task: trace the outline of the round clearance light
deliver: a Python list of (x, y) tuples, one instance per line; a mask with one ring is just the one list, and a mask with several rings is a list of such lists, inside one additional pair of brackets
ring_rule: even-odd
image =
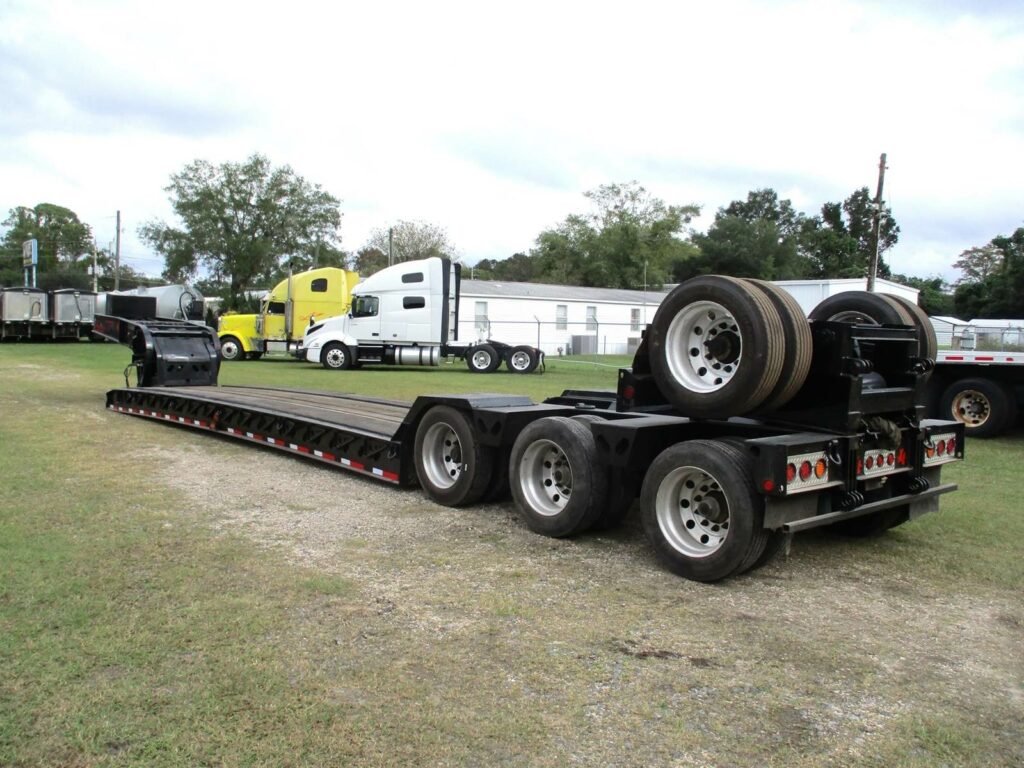
[(866, 457), (865, 463), (866, 469), (871, 470), (874, 466), (874, 457), (870, 456)]
[(933, 445), (926, 446), (926, 458), (930, 458), (934, 457), (936, 450), (935, 444), (931, 444)]
[(786, 478), (788, 483), (794, 482), (797, 476), (797, 469), (794, 463), (788, 463), (786, 470)]
[(940, 456), (944, 455), (946, 451), (946, 445), (945, 441), (940, 439), (936, 445), (936, 453)]
[(772, 492), (775, 488), (775, 482), (771, 479), (765, 479), (762, 484), (762, 487), (765, 492)]
[(876, 466), (880, 467), (884, 466), (885, 462), (885, 458), (883, 454), (879, 453), (876, 458)]
[(956, 445), (956, 439), (952, 437), (946, 440), (946, 447), (947, 455), (952, 455), (955, 453)]
[(805, 461), (801, 465), (799, 471), (799, 476), (801, 480), (805, 481), (809, 479), (811, 475), (812, 467), (810, 461)]
[(886, 455), (886, 464), (889, 466), (893, 466), (895, 463), (895, 456), (892, 452)]
[(814, 469), (815, 478), (820, 479), (826, 475), (827, 467), (826, 461), (823, 459), (819, 459), (816, 463)]

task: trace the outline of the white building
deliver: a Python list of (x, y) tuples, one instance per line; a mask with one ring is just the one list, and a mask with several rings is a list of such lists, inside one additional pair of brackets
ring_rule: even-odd
[[(653, 318), (658, 307), (673, 286), (657, 291), (644, 291), (501, 281), (465, 280), (461, 282), (458, 337), (463, 340), (490, 337), (504, 342), (537, 346), (550, 355), (591, 353), (606, 354), (630, 354), (639, 342), (641, 331)], [(823, 299), (845, 291), (866, 289), (866, 279), (781, 281), (777, 283), (793, 295), (807, 314)], [(890, 281), (878, 279), (876, 283), (876, 291), (902, 296), (916, 303), (918, 290)]]

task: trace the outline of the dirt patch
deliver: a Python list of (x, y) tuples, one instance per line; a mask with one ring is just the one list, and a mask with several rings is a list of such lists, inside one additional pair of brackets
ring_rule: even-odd
[(458, 510), (434, 505), (417, 490), (403, 490), (272, 452), (171, 428), (155, 441), (151, 424), (140, 458), (161, 483), (184, 493), (191, 513), (224, 531), (238, 532), (305, 565), (358, 584), (358, 607), (296, 616), (296, 620), (325, 633), (352, 660), (369, 654), (416, 668), (466, 707), (485, 707), (492, 694), (480, 688), (497, 685), (507, 705), (540, 714), (545, 734), (573, 728), (572, 744), (552, 740), (549, 748), (568, 762), (618, 764), (743, 764), (771, 745), (771, 758), (794, 766), (882, 761), (907, 723), (953, 720), (968, 729), (1006, 735), (1007, 724), (1024, 722), (1019, 596), (997, 591), (962, 593), (921, 580), (909, 563), (886, 569), (868, 568), (853, 553), (819, 537), (795, 542), (794, 555), (749, 576), (710, 586), (683, 581), (665, 572), (654, 559), (635, 520), (611, 533), (570, 540), (548, 540), (528, 532), (509, 501)]

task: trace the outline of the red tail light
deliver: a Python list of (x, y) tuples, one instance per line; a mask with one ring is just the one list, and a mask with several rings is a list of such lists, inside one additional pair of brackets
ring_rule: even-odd
[(941, 439), (936, 442), (936, 453), (941, 456), (945, 454), (946, 450), (946, 445), (945, 441)]
[(797, 473), (797, 467), (792, 463), (787, 464), (786, 474), (787, 482), (792, 483), (796, 479)]
[(947, 454), (951, 455), (955, 453), (956, 445), (956, 439), (951, 437), (946, 440), (946, 448)]
[(886, 464), (890, 466), (894, 465), (895, 461), (895, 457), (894, 454), (889, 453), (886, 457)]
[(799, 475), (801, 480), (805, 480), (809, 479), (811, 474), (812, 468), (810, 461), (804, 461), (801, 465), (799, 471)]
[(907, 454), (906, 449), (902, 447), (898, 450), (896, 461), (901, 466), (905, 466), (907, 463)]

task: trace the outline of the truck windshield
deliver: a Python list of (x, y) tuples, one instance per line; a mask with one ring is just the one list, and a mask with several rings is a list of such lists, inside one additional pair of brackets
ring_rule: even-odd
[(369, 317), (377, 315), (379, 301), (378, 297), (372, 296), (360, 296), (353, 299), (352, 310), (352, 317)]

